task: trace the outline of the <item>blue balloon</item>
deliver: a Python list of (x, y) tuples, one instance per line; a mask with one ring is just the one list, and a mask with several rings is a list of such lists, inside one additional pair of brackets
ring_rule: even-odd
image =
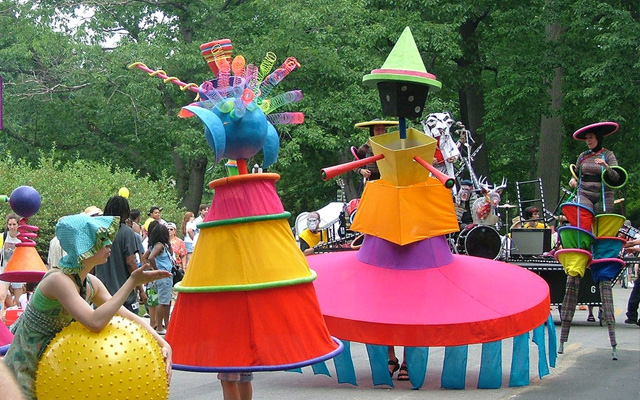
[(13, 211), (21, 217), (28, 218), (37, 213), (41, 205), (41, 197), (37, 190), (29, 186), (20, 186), (13, 190), (9, 198), (10, 205)]
[(267, 134), (265, 143), (263, 149), (263, 168), (265, 169), (272, 165), (277, 160), (280, 146), (278, 133), (271, 123), (268, 122)]
[(259, 151), (263, 150), (264, 156), (263, 168), (266, 168), (274, 163), (277, 159), (279, 151), (279, 137), (277, 131), (267, 119), (263, 111), (252, 102), (240, 113), (236, 114), (234, 107), (236, 98), (226, 98), (224, 102), (220, 102), (211, 108), (193, 105), (182, 107), (198, 117), (205, 124), (205, 137), (209, 146), (214, 152), (217, 164), (223, 157), (233, 160), (248, 159), (256, 155)]

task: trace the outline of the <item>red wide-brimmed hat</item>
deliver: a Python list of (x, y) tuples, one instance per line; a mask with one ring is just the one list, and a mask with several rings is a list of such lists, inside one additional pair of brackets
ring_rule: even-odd
[(600, 137), (604, 137), (612, 134), (618, 130), (619, 124), (615, 122), (599, 122), (597, 123), (591, 124), (583, 127), (579, 129), (573, 134), (573, 138), (577, 140), (586, 140), (586, 133), (592, 133)]

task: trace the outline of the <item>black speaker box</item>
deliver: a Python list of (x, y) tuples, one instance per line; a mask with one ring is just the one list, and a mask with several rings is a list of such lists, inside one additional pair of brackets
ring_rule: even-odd
[(551, 229), (511, 229), (511, 236), (512, 240), (511, 253), (513, 255), (540, 255), (551, 250)]

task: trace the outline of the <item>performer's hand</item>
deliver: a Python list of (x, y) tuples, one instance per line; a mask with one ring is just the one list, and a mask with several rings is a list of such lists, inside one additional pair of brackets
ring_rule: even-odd
[(448, 159), (446, 160), (448, 163), (452, 163), (456, 161), (457, 157), (453, 156), (453, 157), (446, 158)]
[(596, 158), (598, 159), (595, 159), (595, 163), (608, 170), (609, 170), (610, 167), (609, 166), (606, 162), (606, 161), (600, 158)]
[(150, 265), (147, 263), (142, 266), (143, 267), (138, 268), (132, 272), (129, 278), (134, 282), (134, 286), (138, 286), (144, 284), (160, 279), (168, 277), (171, 277), (171, 272), (164, 270), (153, 270)]
[(569, 182), (569, 186), (574, 189), (577, 187), (577, 182), (575, 178), (571, 178), (571, 180)]
[(159, 343), (161, 348), (162, 355), (165, 362), (165, 371), (167, 375), (168, 379), (169, 383), (170, 382), (172, 373), (172, 349), (170, 345), (165, 341), (163, 339), (163, 343)]
[(371, 170), (370, 172), (369, 170), (364, 168), (360, 170), (360, 173), (364, 178), (369, 179), (371, 175)]
[(625, 248), (631, 248), (636, 245), (639, 244), (636, 239), (629, 239), (631, 240), (627, 240), (627, 242), (622, 246)]

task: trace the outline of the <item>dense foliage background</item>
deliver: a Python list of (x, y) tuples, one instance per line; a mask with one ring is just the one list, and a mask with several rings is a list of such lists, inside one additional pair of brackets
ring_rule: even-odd
[[(182, 207), (193, 210), (213, 196), (205, 183), (224, 174), (223, 165), (214, 165), (198, 120), (177, 118), (180, 107), (193, 101), (193, 93), (126, 67), (137, 60), (185, 81), (199, 83), (212, 77), (198, 49), (202, 43), (221, 38), (232, 38), (235, 54), (243, 54), (248, 62), (259, 63), (266, 51), (274, 51), (280, 63), (288, 56), (295, 56), (303, 66), (284, 80), (278, 90), (303, 89), (306, 98), (291, 109), (305, 113), (305, 123), (299, 126), (279, 126), (281, 146), (279, 161), (270, 169), (283, 175), (277, 187), (285, 206), (293, 214), (319, 208), (336, 197), (336, 183), (320, 181), (320, 168), (350, 160), (349, 147), (363, 143), (368, 133), (353, 127), (356, 122), (382, 117), (377, 92), (362, 85), (362, 76), (381, 66), (405, 26), (409, 25), (428, 71), (435, 74), (444, 85), (441, 91), (428, 95), (427, 112), (449, 110), (485, 145), (475, 160), (478, 173), (499, 182), (504, 176), (510, 184), (505, 198), (515, 203), (514, 182), (542, 176), (548, 208), (553, 209), (569, 177), (568, 166), (586, 146), (569, 137), (576, 129), (594, 122), (611, 119), (620, 123), (620, 131), (606, 140), (605, 146), (613, 150), (630, 175), (629, 183), (617, 197), (625, 197), (626, 214), (638, 225), (640, 221), (639, 159), (635, 155), (640, 132), (640, 5), (639, 1), (561, 0), (430, 0), (418, 2), (407, 0), (275, 0), (179, 1), (1, 0), (0, 5), (0, 74), (4, 81), (4, 130), (0, 131), (0, 151), (22, 166), (13, 180), (0, 180), (0, 192), (6, 193), (37, 175), (43, 163), (60, 174), (41, 181), (44, 192), (54, 186), (65, 195), (45, 199), (55, 203), (45, 222), (50, 223), (62, 212), (76, 211), (89, 201), (99, 205), (134, 178), (149, 183), (136, 192), (143, 210), (151, 200), (176, 210)], [(78, 193), (78, 186), (67, 182), (66, 174), (93, 163), (105, 164), (114, 177), (110, 185), (85, 182), (87, 193)], [(357, 196), (357, 178), (349, 175), (347, 197)], [(58, 206), (76, 196), (79, 204)]]
[[(33, 163), (15, 159), (11, 154), (7, 154), (0, 162), (0, 188), (11, 188), (0, 193), (8, 195), (17, 187), (27, 185), (36, 189), (41, 196), (41, 206), (38, 212), (29, 219), (29, 224), (39, 226), (37, 249), (41, 255), (47, 254), (49, 242), (55, 234), (55, 225), (61, 216), (80, 213), (88, 206), (95, 206), (103, 210), (109, 198), (118, 194), (120, 188), (125, 187), (129, 190), (129, 198), (130, 207), (139, 209), (141, 213), (141, 221), (145, 222), (150, 206), (155, 205), (163, 207), (162, 216), (167, 221), (173, 221), (179, 226), (186, 210), (178, 207), (177, 202), (166, 200), (176, 198), (176, 192), (169, 184), (170, 178), (165, 174), (160, 175), (157, 180), (151, 180), (147, 177), (140, 177), (130, 171), (112, 164), (108, 161), (96, 162), (77, 158), (69, 159), (65, 162), (55, 161), (54, 153), (47, 155), (42, 155)], [(3, 216), (12, 210), (7, 203), (0, 203), (0, 214)]]

